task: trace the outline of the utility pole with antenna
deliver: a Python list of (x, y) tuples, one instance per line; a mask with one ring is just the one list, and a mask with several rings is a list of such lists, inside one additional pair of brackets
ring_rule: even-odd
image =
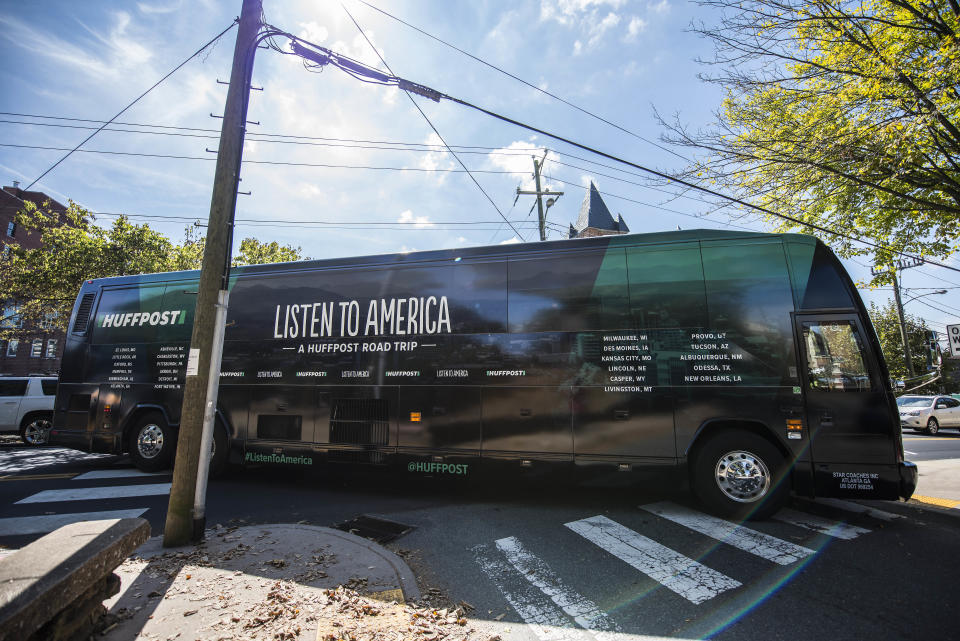
[[(908, 341), (908, 336), (903, 309), (903, 305), (901, 297), (900, 286), (897, 276), (897, 271), (920, 266), (925, 263), (922, 259), (911, 258), (898, 260), (890, 270), (893, 281), (893, 286), (899, 322), (901, 337), (903, 345), (906, 369), (908, 374), (908, 378), (912, 378), (915, 376), (910, 349)], [(872, 267), (871, 271), (874, 276), (878, 275), (886, 270), (878, 270)]]
[(564, 192), (554, 191), (543, 191), (541, 188), (541, 169), (545, 160), (547, 155), (546, 149), (543, 156), (539, 161), (533, 156), (535, 185), (537, 191), (524, 191), (517, 187), (517, 195), (535, 195), (537, 199), (540, 241), (546, 241), (546, 214), (550, 207), (556, 202), (556, 198), (549, 198), (546, 202), (546, 208), (544, 208), (543, 196), (562, 196)]
[(174, 547), (202, 539), (205, 525), (205, 494), (213, 432), (227, 307), (233, 230), (251, 77), (258, 36), (261, 28), (262, 0), (243, 0), (227, 98), (224, 111), (203, 260), (201, 270), (187, 367), (172, 483), (163, 537), (164, 547)]

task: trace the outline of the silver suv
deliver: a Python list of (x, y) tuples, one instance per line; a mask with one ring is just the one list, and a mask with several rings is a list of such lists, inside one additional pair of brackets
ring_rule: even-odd
[(949, 396), (929, 396), (911, 395), (901, 397), (897, 399), (902, 427), (907, 427), (930, 434), (935, 434), (943, 427), (960, 428), (960, 401)]
[(54, 377), (41, 377), (37, 376), (21, 377), (0, 376), (0, 433), (18, 433), (27, 445), (42, 445), (46, 443), (51, 424), (58, 379)]

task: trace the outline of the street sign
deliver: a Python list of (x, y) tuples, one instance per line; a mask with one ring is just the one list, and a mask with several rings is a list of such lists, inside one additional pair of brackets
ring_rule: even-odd
[(949, 353), (951, 358), (960, 358), (960, 325), (947, 325), (946, 328), (949, 347)]

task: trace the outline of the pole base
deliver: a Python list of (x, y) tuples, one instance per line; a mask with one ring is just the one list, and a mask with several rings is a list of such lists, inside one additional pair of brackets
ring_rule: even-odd
[(192, 522), (192, 532), (191, 541), (195, 543), (202, 542), (204, 538), (205, 526), (206, 520), (204, 516), (199, 518), (194, 518)]

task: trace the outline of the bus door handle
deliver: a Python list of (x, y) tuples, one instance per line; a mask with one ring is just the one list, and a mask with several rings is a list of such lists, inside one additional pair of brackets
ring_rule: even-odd
[(823, 413), (820, 417), (820, 425), (823, 427), (830, 427), (834, 426), (832, 414), (828, 413)]

